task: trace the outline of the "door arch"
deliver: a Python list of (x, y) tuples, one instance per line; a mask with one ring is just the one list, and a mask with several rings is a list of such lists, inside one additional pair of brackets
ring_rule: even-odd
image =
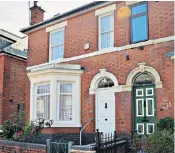
[(100, 73), (96, 74), (92, 80), (91, 83), (89, 91), (90, 91), (90, 94), (95, 94), (95, 126), (97, 130), (98, 128), (100, 132), (106, 133), (115, 131), (115, 97), (116, 87), (118, 86), (118, 82), (116, 78), (112, 73), (106, 71), (108, 70), (104, 69), (99, 69)]

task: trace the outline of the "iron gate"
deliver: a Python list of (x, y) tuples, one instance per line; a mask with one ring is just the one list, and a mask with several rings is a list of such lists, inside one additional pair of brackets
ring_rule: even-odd
[(103, 133), (99, 132), (98, 128), (97, 130), (96, 135), (96, 152), (99, 153), (128, 153), (128, 143), (125, 139), (119, 138), (117, 138), (117, 135), (115, 130), (114, 133), (110, 133), (103, 135)]
[(51, 142), (50, 145), (50, 153), (70, 153), (71, 143), (70, 142), (62, 141), (54, 141), (56, 142)]

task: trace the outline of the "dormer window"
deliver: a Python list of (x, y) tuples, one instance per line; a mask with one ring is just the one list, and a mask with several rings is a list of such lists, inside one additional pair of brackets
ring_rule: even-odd
[(53, 60), (62, 59), (64, 56), (64, 28), (61, 28), (61, 29), (54, 31), (50, 33), (50, 59)]

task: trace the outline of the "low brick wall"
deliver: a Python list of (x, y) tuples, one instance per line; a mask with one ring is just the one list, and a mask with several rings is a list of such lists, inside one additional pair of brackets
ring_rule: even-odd
[(75, 150), (73, 150), (72, 148), (71, 153), (96, 153), (96, 151), (87, 151)]
[(46, 145), (38, 144), (28, 143), (22, 142), (8, 141), (4, 140), (0, 140), (0, 153), (47, 153), (47, 147)]

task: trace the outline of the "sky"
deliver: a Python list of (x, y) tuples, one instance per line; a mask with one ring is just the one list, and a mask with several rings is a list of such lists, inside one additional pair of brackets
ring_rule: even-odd
[[(0, 29), (3, 29), (20, 36), (24, 36), (23, 34), (18, 31), (23, 28), (29, 26), (29, 2), (27, 1), (0, 1)], [(91, 2), (93, 1), (39, 1), (38, 4), (38, 6), (40, 6), (46, 11), (44, 17), (44, 19), (47, 19), (52, 17), (56, 14), (65, 12), (75, 8), (86, 4)], [(31, 0), (30, 2), (30, 6), (33, 6), (33, 2)]]

